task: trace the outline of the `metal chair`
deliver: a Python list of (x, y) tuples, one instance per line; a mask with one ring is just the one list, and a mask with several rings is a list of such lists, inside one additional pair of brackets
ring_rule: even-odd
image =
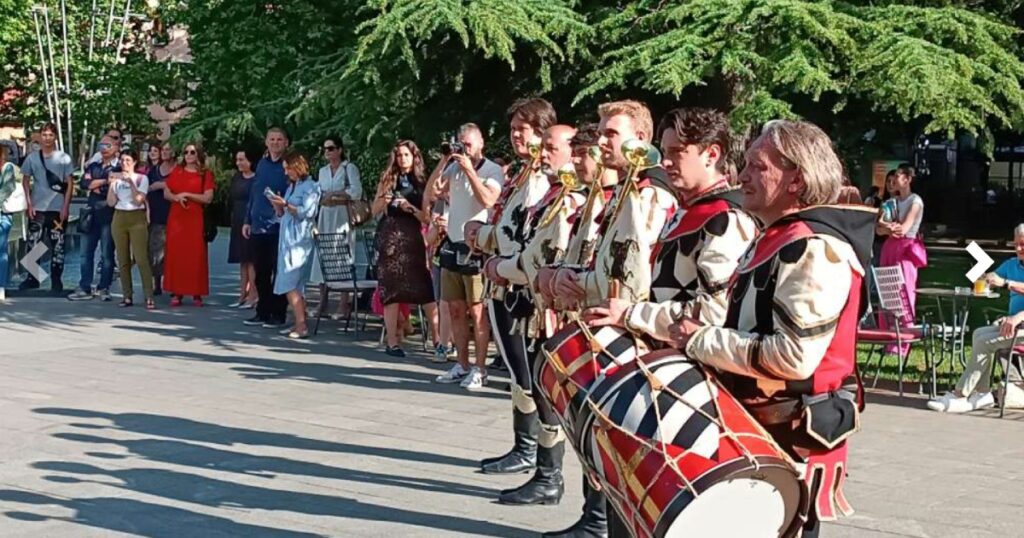
[[(1005, 414), (1007, 395), (1009, 388), (1011, 371), (1015, 368), (1019, 377), (1024, 378), (1024, 337), (1021, 336), (1020, 330), (1023, 326), (1017, 326), (1018, 331), (1012, 340), (1009, 348), (996, 354), (995, 361), (1002, 370), (1001, 383), (1003, 391), (1000, 401), (1000, 410), (999, 417), (1003, 418)], [(993, 366), (993, 376), (995, 371)]]
[[(925, 355), (926, 368), (931, 371), (931, 390), (930, 395), (934, 397), (936, 390), (936, 370), (932, 362), (927, 336), (931, 333), (927, 322), (917, 326), (906, 326), (913, 322), (902, 272), (898, 265), (888, 267), (870, 267), (878, 296), (878, 302), (874, 311), (877, 317), (875, 327), (858, 329), (857, 342), (869, 344), (871, 348), (865, 366), (869, 367), (875, 351), (879, 351), (878, 363), (872, 387), (876, 386), (881, 371), (886, 346), (896, 346), (899, 350), (904, 345), (922, 344)], [(903, 384), (906, 364), (910, 354), (908, 349), (907, 357), (900, 357), (897, 352), (899, 393), (902, 398), (904, 393)]]
[[(368, 264), (358, 264), (350, 247), (348, 233), (318, 233), (314, 237), (323, 278), (323, 291), (324, 295), (321, 299), (321, 303), (326, 305), (330, 292), (347, 293), (353, 293), (356, 297), (353, 307), (353, 315), (349, 318), (355, 320), (357, 337), (359, 333), (360, 312), (358, 296), (365, 291), (373, 292), (378, 282), (374, 279), (359, 278), (358, 267), (364, 267)], [(323, 308), (319, 308), (313, 334), (317, 335), (320, 322), (324, 315)], [(349, 320), (344, 327), (348, 330)], [(366, 314), (364, 313), (364, 326)]]

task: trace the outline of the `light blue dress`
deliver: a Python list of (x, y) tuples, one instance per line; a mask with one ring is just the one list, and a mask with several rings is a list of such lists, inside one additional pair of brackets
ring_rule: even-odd
[(287, 203), (298, 208), (294, 215), (286, 210), (281, 218), (277, 267), (274, 289), (274, 294), (283, 294), (293, 291), (304, 293), (305, 285), (309, 278), (313, 259), (314, 248), (313, 230), (321, 193), (319, 185), (309, 176), (289, 186), (284, 196)]

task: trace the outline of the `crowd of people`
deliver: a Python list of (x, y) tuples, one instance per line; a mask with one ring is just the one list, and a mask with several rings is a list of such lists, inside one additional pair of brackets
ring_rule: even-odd
[[(596, 343), (602, 330), (615, 330), (609, 349), (627, 341), (636, 352), (672, 348), (712, 372), (802, 471), (810, 502), (794, 523), (806, 537), (817, 536), (821, 523), (852, 511), (841, 492), (847, 457), (845, 440), (856, 431), (862, 398), (856, 368), (856, 341), (871, 264), (900, 266), (913, 309), (918, 269), (927, 263), (920, 232), (925, 205), (912, 191), (913, 167), (900, 165), (886, 180), (887, 201), (874, 193), (864, 202), (851, 188), (828, 136), (811, 122), (771, 121), (746, 149), (740, 173), (728, 157), (736, 148), (726, 113), (689, 106), (670, 111), (656, 125), (646, 105), (628, 99), (598, 106), (599, 123), (562, 124), (548, 101), (532, 98), (515, 101), (508, 110), (509, 137), (516, 160), (511, 167), (487, 158), (483, 129), (465, 122), (429, 174), (423, 153), (413, 140), (397, 141), (371, 197), (338, 136), (325, 137), (320, 147), (325, 164), (314, 177), (308, 158), (293, 150), (283, 128), (269, 129), (262, 152), (240, 149), (233, 154), (236, 172), (230, 183), (231, 231), (228, 260), (239, 265), (239, 291), (232, 308), (254, 311), (244, 324), (278, 330), (291, 340), (309, 337), (306, 288), (327, 285), (317, 257), (316, 234), (345, 234), (351, 252), (356, 251), (356, 215), (364, 201), (376, 223), (376, 302), (384, 316), (386, 354), (400, 358), (413, 306), (425, 309), (436, 362), (456, 361), (435, 380), (477, 391), (488, 384), (487, 359), (492, 340), (511, 379), (513, 447), (505, 454), (479, 462), (483, 474), (533, 473), (523, 485), (501, 492), (498, 501), (507, 504), (558, 504), (563, 494), (564, 423), (537, 373), (565, 328), (580, 327)], [(121, 146), (120, 131), (105, 134), (79, 185), (89, 198), (76, 226), (82, 235), (82, 276), (69, 300), (109, 300), (116, 254), (125, 308), (133, 305), (132, 266), (138, 266), (147, 309), (165, 291), (175, 308), (188, 299), (197, 307), (210, 292), (204, 207), (213, 201), (214, 182), (201, 146), (186, 144), (178, 161), (171, 145), (151, 141), (144, 158)], [(64, 234), (73, 188), (71, 159), (55, 148), (55, 129), (49, 124), (40, 131), (41, 150), (23, 163), (31, 243), (48, 240), (54, 289), (60, 290)], [(1024, 313), (1024, 229), (1017, 228), (1017, 258), (1004, 263), (988, 280), (1012, 290), (1010, 316), (975, 334), (975, 360), (955, 392), (932, 401), (929, 408), (951, 412), (985, 405), (993, 354), (1011, 342)], [(568, 528), (544, 536), (629, 536), (630, 498), (603, 491), (591, 450), (578, 447), (586, 469), (584, 514)], [(649, 409), (612, 409), (605, 420), (624, 430), (650, 431)], [(13, 166), (0, 170), (0, 202), (10, 197), (16, 182)], [(344, 296), (333, 315), (350, 317), (354, 296)], [(0, 236), (11, 226), (6, 204), (0, 216)], [(600, 375), (612, 375), (621, 363), (602, 364)], [(94, 288), (95, 249), (100, 248), (99, 278)], [(323, 298), (316, 315), (327, 314)]]

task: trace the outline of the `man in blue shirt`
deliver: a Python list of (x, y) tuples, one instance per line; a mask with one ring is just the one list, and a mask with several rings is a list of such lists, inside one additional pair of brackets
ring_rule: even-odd
[(267, 189), (279, 196), (283, 196), (288, 186), (288, 180), (284, 170), (283, 154), (289, 145), (289, 138), (282, 128), (275, 127), (268, 130), (265, 141), (267, 151), (256, 167), (248, 208), (242, 230), (243, 236), (250, 239), (254, 261), (255, 282), (259, 296), (255, 315), (244, 323), (251, 326), (259, 325), (268, 328), (279, 328), (284, 326), (286, 321), (287, 301), (284, 295), (277, 295), (273, 293), (277, 264), (280, 218), (266, 196)]
[(122, 174), (118, 159), (120, 147), (119, 142), (108, 136), (104, 136), (99, 145), (100, 161), (91, 163), (86, 169), (79, 188), (88, 192), (87, 205), (92, 210), (92, 221), (88, 231), (82, 238), (80, 271), (81, 275), (78, 288), (67, 298), (74, 301), (90, 300), (94, 297), (92, 289), (95, 264), (95, 250), (98, 245), (101, 249), (101, 269), (96, 294), (103, 301), (111, 301), (109, 289), (113, 278), (114, 258), (114, 245), (111, 232), (113, 210), (106, 202), (108, 188), (111, 178)]
[[(996, 403), (990, 387), (992, 374), (993, 360), (999, 352), (1009, 349), (1020, 325), (1024, 322), (1024, 223), (1016, 227), (1014, 234), (1016, 257), (1004, 261), (996, 270), (985, 277), (992, 287), (1006, 287), (1010, 293), (1009, 311), (1007, 316), (997, 321), (995, 325), (980, 327), (972, 333), (972, 359), (968, 363), (954, 391), (928, 402), (928, 408), (938, 412), (961, 413), (991, 407)], [(1011, 382), (1005, 390), (1004, 396), (1007, 400), (1007, 407), (1024, 407), (1024, 391)]]

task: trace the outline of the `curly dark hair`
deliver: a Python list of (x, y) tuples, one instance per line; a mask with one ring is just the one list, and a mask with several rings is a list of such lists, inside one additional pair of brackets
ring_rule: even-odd
[(575, 134), (570, 142), (573, 147), (577, 147), (584, 146), (588, 147), (597, 145), (601, 135), (598, 124), (594, 123), (586, 123), (579, 126)]
[(553, 125), (557, 124), (557, 116), (554, 108), (549, 101), (540, 98), (523, 98), (515, 100), (506, 112), (510, 122), (517, 116), (530, 125), (538, 132), (544, 131)]
[(727, 157), (730, 153), (731, 132), (727, 114), (721, 111), (709, 108), (697, 107), (682, 107), (670, 111), (662, 118), (657, 130), (658, 136), (669, 129), (673, 129), (675, 133), (682, 142), (688, 145), (695, 145), (702, 151), (712, 145), (718, 145), (721, 149), (721, 157), (716, 164), (716, 169), (721, 173), (726, 173), (728, 169), (728, 161)]

